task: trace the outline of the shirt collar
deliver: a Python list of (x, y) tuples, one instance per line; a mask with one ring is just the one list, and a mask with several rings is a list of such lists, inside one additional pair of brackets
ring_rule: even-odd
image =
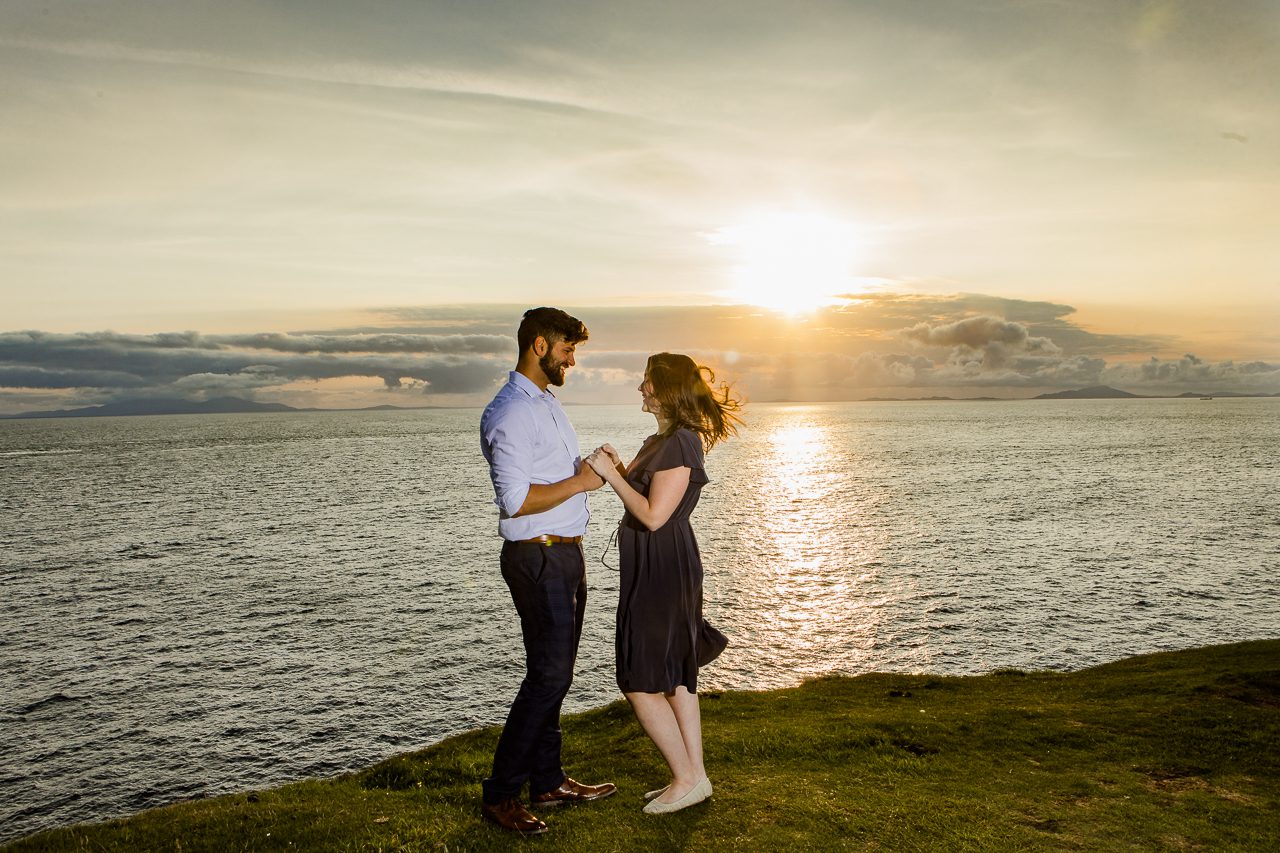
[(548, 396), (551, 392), (544, 392), (531, 380), (522, 373), (512, 370), (509, 375), (509, 382), (515, 385), (531, 397), (540, 398)]

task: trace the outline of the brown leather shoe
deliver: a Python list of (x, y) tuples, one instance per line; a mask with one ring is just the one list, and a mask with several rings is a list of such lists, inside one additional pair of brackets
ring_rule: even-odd
[(483, 817), (501, 828), (524, 835), (535, 835), (545, 833), (548, 829), (545, 823), (529, 812), (518, 798), (512, 798), (496, 804), (482, 803), (482, 813)]
[(541, 806), (551, 806), (569, 803), (587, 802), (605, 798), (617, 792), (616, 784), (608, 783), (593, 786), (581, 784), (566, 776), (559, 788), (531, 797), (531, 804)]

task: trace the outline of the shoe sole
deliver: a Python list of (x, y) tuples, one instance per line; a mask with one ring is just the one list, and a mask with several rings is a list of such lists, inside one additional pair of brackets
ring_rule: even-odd
[(504, 832), (507, 832), (522, 836), (534, 836), (547, 833), (550, 829), (547, 825), (540, 828), (531, 830), (521, 830), (504, 826), (485, 815), (484, 819), (487, 824)]

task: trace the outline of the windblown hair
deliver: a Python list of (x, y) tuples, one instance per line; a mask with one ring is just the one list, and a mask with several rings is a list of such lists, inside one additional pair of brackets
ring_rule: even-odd
[(736, 434), (737, 426), (743, 422), (738, 414), (743, 409), (743, 402), (732, 391), (727, 382), (714, 387), (715, 374), (709, 367), (698, 365), (690, 356), (663, 352), (649, 356), (644, 376), (652, 385), (654, 396), (662, 407), (664, 417), (670, 421), (668, 434), (681, 427), (690, 429), (701, 436), (705, 450), (709, 450), (718, 442)]
[(574, 345), (588, 340), (588, 329), (580, 320), (557, 308), (541, 307), (526, 310), (516, 336), (520, 354), (532, 347), (537, 337), (541, 336), (551, 345), (561, 340)]

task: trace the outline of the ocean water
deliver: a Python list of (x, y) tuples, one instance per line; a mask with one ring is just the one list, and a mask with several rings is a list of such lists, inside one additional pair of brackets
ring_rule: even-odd
[[(115, 817), (165, 803), (338, 774), (470, 728), (501, 723), (523, 670), (518, 624), (497, 567), (496, 510), (477, 439), (478, 410), (157, 417), (0, 422), (0, 841), (62, 824)], [(706, 563), (706, 613), (732, 640), (701, 681), (709, 689), (762, 689), (829, 672), (905, 671), (968, 674), (1000, 668), (1077, 669), (1137, 653), (1280, 636), (1280, 399), (1219, 399), (754, 405), (744, 434), (708, 454), (711, 479), (694, 519)], [(588, 616), (568, 711), (613, 701), (612, 620), (619, 578), (601, 559), (621, 505), (605, 490), (591, 495)], [(585, 451), (607, 440), (634, 453), (653, 420), (631, 407), (570, 407)]]

